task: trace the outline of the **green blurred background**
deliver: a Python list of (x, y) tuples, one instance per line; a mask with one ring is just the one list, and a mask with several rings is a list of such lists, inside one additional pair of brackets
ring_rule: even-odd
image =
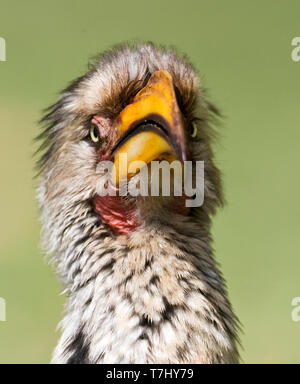
[(159, 43), (175, 45), (179, 51), (187, 54), (198, 70), (211, 99), (222, 110), (225, 117), (220, 129), (220, 144), (216, 147), (217, 161), (223, 172), (228, 205), (217, 216), (214, 222), (214, 231), (216, 254), (228, 283), (230, 298), (243, 326), (241, 354), (245, 363), (300, 363), (300, 324), (291, 320), (291, 299), (300, 295), (300, 242), (299, 229), (300, 207), (297, 200), (300, 190), (299, 172), (300, 112), (300, 64), (291, 60), (291, 39), (300, 35), (300, 0), (228, 1), (176, 1), (103, 1), (97, 0), (73, 1), (12, 1), (0, 0), (0, 35), (7, 40), (7, 62), (0, 62), (0, 152), (1, 156), (0, 295), (7, 301), (7, 322), (0, 322), (0, 363), (47, 363), (59, 335), (54, 331), (63, 311), (64, 298), (59, 296), (60, 286), (39, 249), (39, 229), (32, 154), (37, 147), (31, 141), (38, 132), (38, 123), (42, 109), (56, 100), (58, 92), (71, 80), (86, 71), (88, 60), (98, 52), (108, 48), (113, 44), (132, 39), (151, 40)]

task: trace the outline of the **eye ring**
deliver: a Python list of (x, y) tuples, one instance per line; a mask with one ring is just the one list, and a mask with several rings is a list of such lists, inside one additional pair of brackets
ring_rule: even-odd
[(89, 133), (91, 140), (95, 143), (100, 142), (98, 141), (100, 140), (99, 133), (98, 129), (96, 125), (92, 124), (90, 127)]
[(198, 135), (198, 127), (196, 122), (194, 120), (191, 124), (190, 131), (190, 135), (192, 139), (196, 139)]

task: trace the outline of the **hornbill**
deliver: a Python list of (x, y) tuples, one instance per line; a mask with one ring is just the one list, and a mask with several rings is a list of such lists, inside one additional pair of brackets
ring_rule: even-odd
[[(186, 58), (179, 55), (172, 49), (157, 46), (151, 43), (121, 44), (100, 55), (91, 69), (62, 92), (58, 102), (49, 108), (42, 120), (43, 130), (39, 137), (42, 141), (39, 165), (38, 197), (41, 213), (44, 249), (49, 255), (64, 286), (67, 299), (64, 317), (60, 324), (62, 333), (52, 359), (53, 363), (236, 363), (239, 359), (238, 348), (238, 321), (231, 308), (225, 284), (213, 255), (211, 235), (211, 217), (223, 202), (220, 173), (214, 163), (212, 145), (214, 135), (212, 126), (218, 111), (206, 98), (195, 71)], [(121, 152), (127, 154), (126, 161), (141, 160), (148, 166), (152, 160), (204, 161), (204, 201), (201, 206), (186, 208), (183, 197), (173, 196), (131, 196), (118, 193), (114, 196), (97, 194), (97, 184), (108, 175), (97, 171), (97, 165), (103, 160), (111, 161), (121, 173), (122, 163)], [(128, 184), (138, 176), (138, 171), (128, 176)], [(120, 174), (114, 187), (118, 191)]]

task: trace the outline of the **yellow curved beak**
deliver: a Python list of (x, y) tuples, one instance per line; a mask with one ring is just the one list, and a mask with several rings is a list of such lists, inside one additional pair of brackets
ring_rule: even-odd
[(185, 158), (185, 141), (182, 115), (177, 103), (175, 92), (171, 75), (166, 71), (160, 70), (153, 73), (147, 84), (134, 98), (131, 104), (127, 105), (118, 117), (116, 126), (118, 139), (116, 147), (113, 151), (114, 159), (114, 165), (112, 173), (112, 181), (118, 186), (123, 180), (127, 180), (138, 172), (136, 165), (138, 161), (141, 166), (149, 163), (154, 160), (166, 160), (170, 162), (176, 159), (183, 161)]

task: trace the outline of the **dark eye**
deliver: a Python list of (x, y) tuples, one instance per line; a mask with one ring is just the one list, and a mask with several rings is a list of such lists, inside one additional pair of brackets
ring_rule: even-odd
[(190, 137), (193, 139), (197, 139), (198, 135), (198, 127), (196, 121), (193, 121), (190, 126)]
[(92, 124), (90, 128), (89, 134), (92, 141), (95, 143), (99, 142), (100, 138), (99, 136), (99, 132), (97, 126), (93, 124)]

